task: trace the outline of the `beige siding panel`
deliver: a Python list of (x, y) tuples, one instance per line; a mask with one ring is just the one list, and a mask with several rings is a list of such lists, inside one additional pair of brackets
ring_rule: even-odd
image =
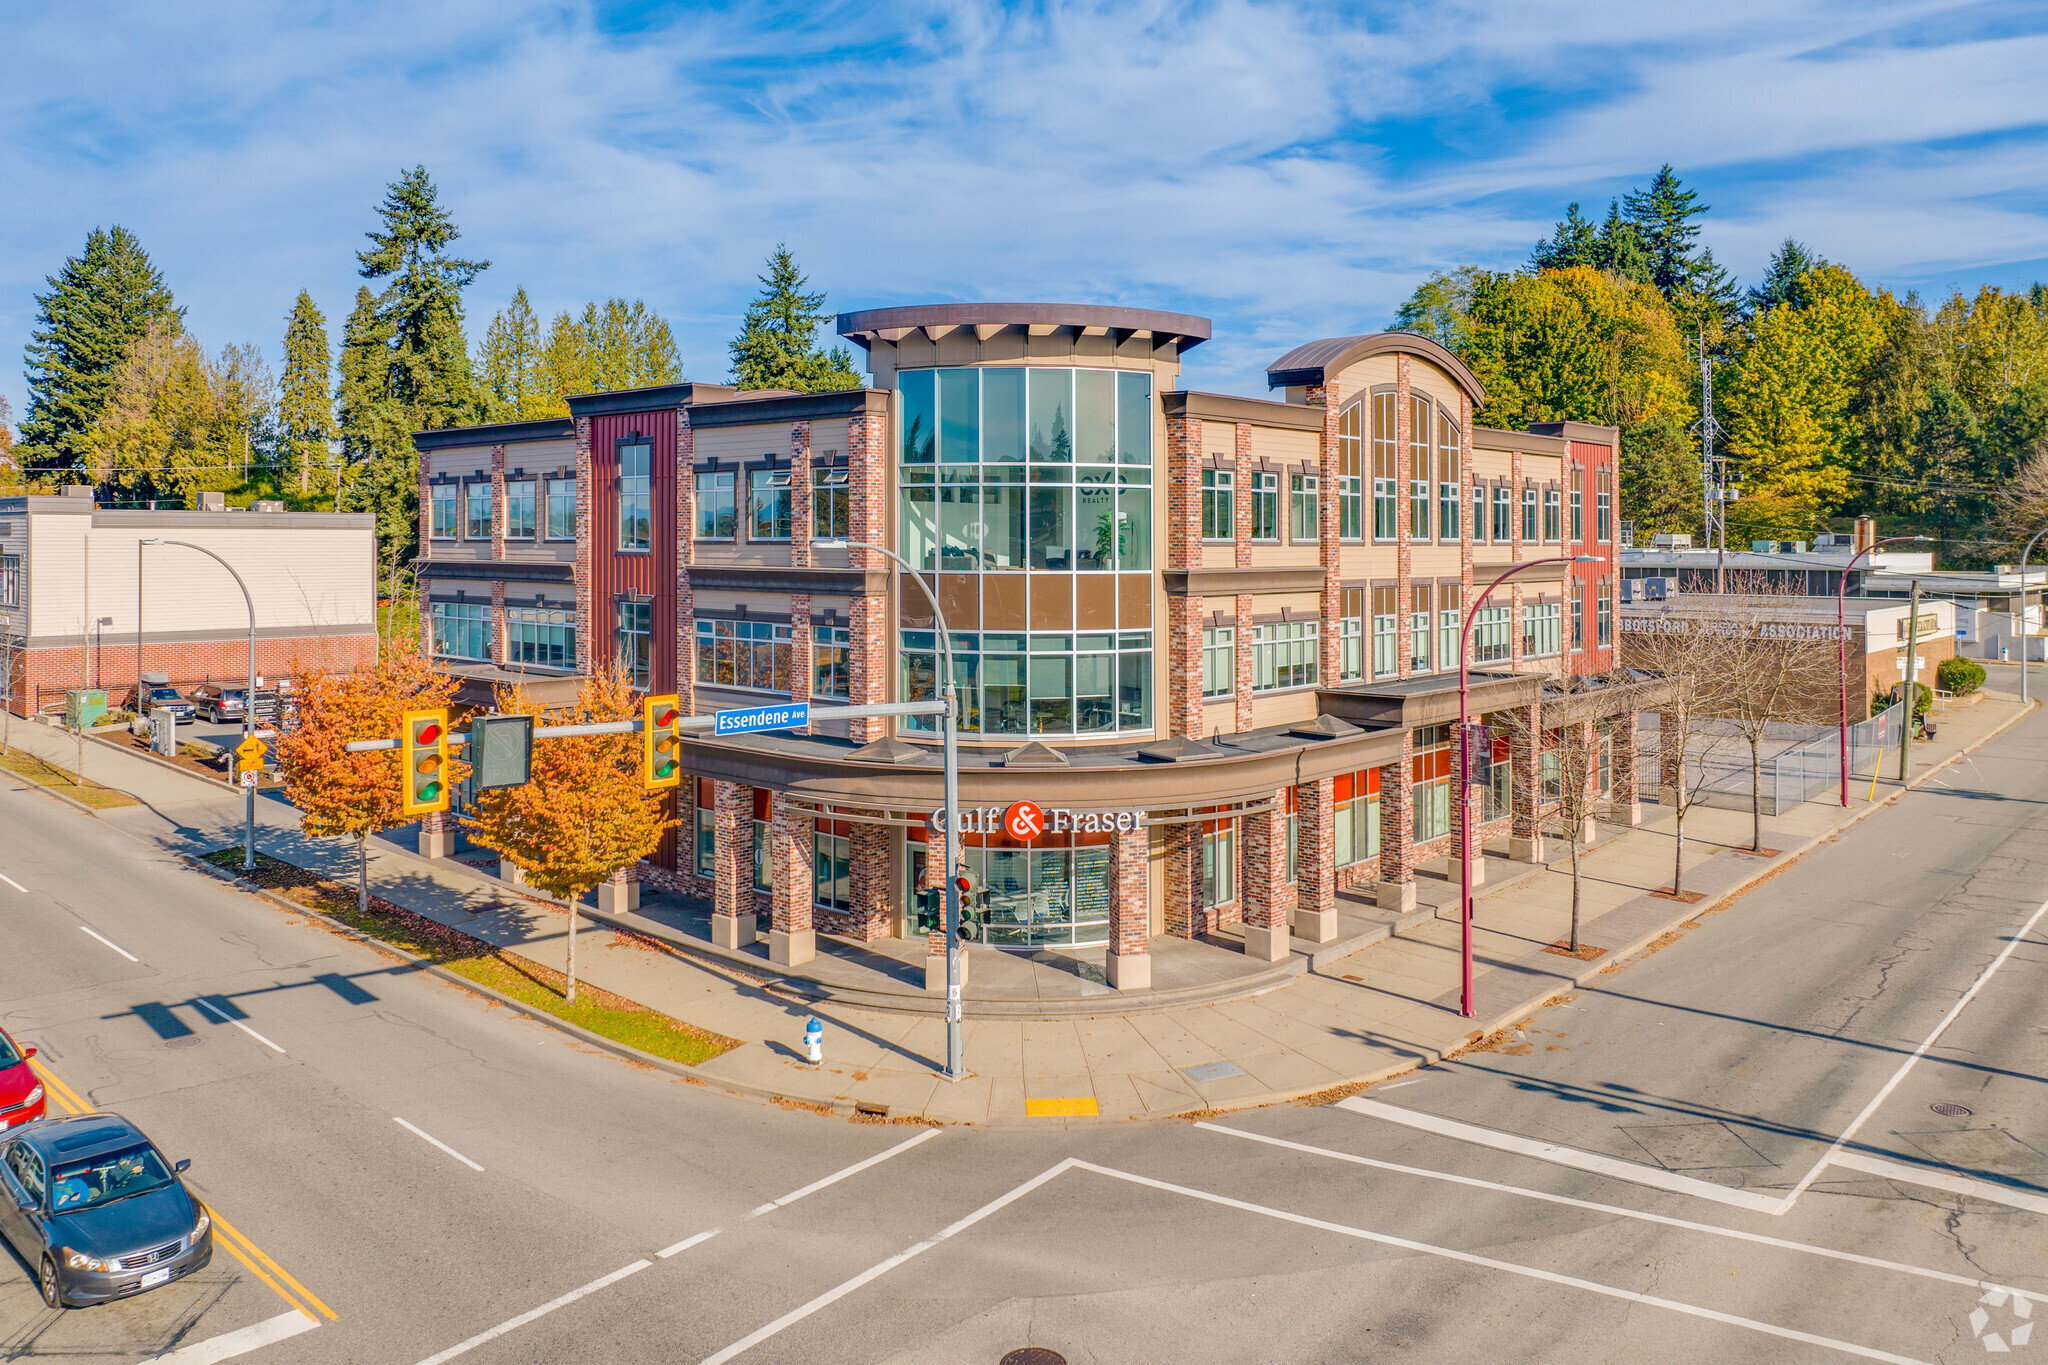
[(693, 458), (699, 463), (708, 463), (715, 455), (722, 463), (733, 464), (760, 460), (769, 451), (786, 458), (791, 452), (789, 425), (777, 423), (731, 427), (704, 428), (693, 433)]
[(848, 451), (847, 436), (848, 421), (842, 417), (829, 420), (814, 422), (811, 427), (810, 440), (811, 455), (815, 459), (822, 459), (829, 451), (844, 456)]
[(1397, 356), (1392, 353), (1384, 353), (1364, 359), (1342, 371), (1334, 378), (1340, 404), (1348, 402), (1359, 394), (1377, 386), (1394, 384), (1397, 380)]
[[(28, 571), (29, 577), (30, 629), (38, 636), (64, 635), (76, 637), (85, 630), (85, 608), (82, 594), (85, 541), (91, 517), (85, 514), (49, 515), (28, 515), (30, 544)], [(136, 552), (132, 543), (128, 546), (130, 595), (132, 599), (134, 578), (133, 557)]]
[(1252, 708), (1252, 728), (1312, 721), (1318, 714), (1318, 697), (1315, 689), (1309, 688), (1274, 695), (1270, 694), (1254, 696)]
[(427, 452), (423, 457), (428, 478), (448, 474), (465, 477), (490, 470), (490, 447), (486, 445), (446, 448)]
[(1263, 458), (1278, 463), (1297, 466), (1306, 465), (1312, 468), (1319, 463), (1319, 433), (1289, 429), (1260, 427), (1255, 425), (1250, 428), (1249, 445), (1253, 459)]
[(1218, 455), (1228, 459), (1235, 459), (1237, 424), (1208, 421), (1204, 421), (1200, 423), (1201, 429), (1201, 450), (1204, 455)]
[(537, 442), (521, 442), (505, 446), (506, 471), (522, 470), (528, 475), (552, 474), (557, 472), (574, 473), (577, 463), (575, 444), (572, 438)]
[(1234, 544), (1226, 542), (1207, 542), (1201, 546), (1202, 568), (1230, 568), (1235, 566), (1235, 551)]

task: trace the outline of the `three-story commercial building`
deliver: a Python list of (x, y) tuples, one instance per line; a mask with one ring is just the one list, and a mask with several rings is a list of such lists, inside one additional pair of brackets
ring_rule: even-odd
[[(1103, 947), (1114, 986), (1146, 988), (1153, 936), (1227, 934), (1264, 959), (1338, 936), (1337, 892), (1366, 883), (1382, 905), (1412, 905), (1416, 865), (1456, 846), (1450, 756), (1460, 639), (1470, 613), (1473, 713), (1514, 712), (1517, 736), (1542, 735), (1543, 679), (1613, 669), (1618, 438), (1614, 429), (1565, 423), (1507, 432), (1477, 425), (1485, 391), (1455, 355), (1417, 334), (1387, 333), (1313, 341), (1272, 363), (1267, 397), (1188, 392), (1179, 386), (1180, 357), (1210, 336), (1201, 317), (1096, 306), (971, 304), (882, 309), (841, 315), (839, 332), (865, 349), (874, 387), (821, 394), (765, 393), (694, 384), (573, 398), (571, 419), (423, 434), (421, 495), (436, 653), (451, 667), (576, 670), (616, 665), (697, 713), (791, 697), (812, 703), (809, 732), (687, 741), (678, 837), (631, 877), (708, 898), (715, 937), (731, 947), (755, 943), (763, 914), (773, 959), (801, 964), (821, 930), (859, 940), (935, 934), (939, 866), (926, 854), (941, 798), (936, 730), (927, 723), (831, 718), (834, 706), (933, 696), (945, 619), (960, 706), (966, 859), (983, 893), (975, 940), (996, 948)], [(1503, 731), (1479, 834), (1535, 851), (1546, 780), (1543, 746)], [(1635, 820), (1632, 732), (1619, 730), (1603, 773), (1618, 819)], [(1041, 836), (1013, 838), (1001, 817), (1018, 800), (1047, 812)], [(1518, 564), (1576, 555), (1595, 562), (1533, 566), (1480, 601), (1493, 578)], [(917, 569), (922, 587), (865, 546), (887, 546)]]

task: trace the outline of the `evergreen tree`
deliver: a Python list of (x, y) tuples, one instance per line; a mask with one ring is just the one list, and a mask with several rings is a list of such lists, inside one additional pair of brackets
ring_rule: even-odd
[(285, 359), (278, 415), (279, 436), (286, 473), (296, 473), (301, 496), (309, 494), (316, 471), (325, 472), (334, 425), (331, 377), (331, 358), (323, 316), (307, 291), (301, 291), (289, 316), (284, 342)]
[(1552, 236), (1536, 245), (1531, 254), (1531, 268), (1539, 270), (1601, 264), (1596, 254), (1597, 232), (1593, 224), (1581, 215), (1579, 203), (1569, 204), (1565, 219), (1556, 224)]
[(1468, 338), (1468, 317), (1476, 290), (1493, 276), (1479, 267), (1466, 265), (1449, 272), (1435, 272), (1416, 289), (1398, 311), (1393, 325), (1394, 329), (1427, 336), (1454, 350), (1461, 348)]
[(1595, 239), (1592, 263), (1632, 283), (1647, 284), (1652, 282), (1653, 270), (1642, 236), (1635, 223), (1623, 215), (1619, 203), (1611, 200), (1608, 214)]
[[(409, 560), (417, 543), (417, 520), (404, 496), (394, 497), (394, 469), (403, 473), (413, 452), (404, 407), (391, 392), (391, 333), (368, 286), (359, 286), (354, 307), (345, 323), (338, 364), (337, 424), (348, 481), (339, 501), (345, 509), (375, 512), (379, 544), (387, 559), (397, 562)], [(417, 490), (410, 490), (411, 504), (416, 504)]]
[(367, 234), (372, 246), (356, 254), (364, 279), (389, 281), (374, 302), (375, 330), (358, 330), (357, 343), (377, 342), (377, 355), (360, 355), (356, 379), (362, 390), (353, 409), (345, 398), (343, 412), (356, 411), (364, 425), (356, 435), (364, 464), (350, 493), (350, 506), (377, 514), (381, 541), (409, 562), (417, 546), (417, 455), (409, 433), (482, 421), (489, 407), (472, 374), (463, 332), (462, 290), (490, 263), (447, 256), (448, 248), (460, 235), (423, 166), (416, 166), (389, 187), (379, 210), (381, 229)]
[(596, 388), (594, 364), (589, 333), (576, 317), (565, 311), (554, 316), (543, 350), (542, 361), (545, 388), (551, 402), (553, 415), (568, 416), (566, 398), (571, 395), (593, 392)]
[(1828, 263), (1788, 236), (1771, 258), (1760, 283), (1748, 291), (1746, 302), (1749, 312), (1753, 314), (1783, 305), (1802, 306), (1806, 300), (1799, 287), (1799, 278), (1809, 271)]
[(47, 278), (49, 293), (37, 295), (38, 321), (25, 352), (30, 402), (21, 427), (23, 465), (42, 472), (85, 467), (90, 457), (89, 433), (112, 392), (115, 374), (131, 344), (141, 338), (153, 322), (175, 331), (182, 325), (182, 311), (135, 236), (119, 225), (90, 232), (83, 254), (67, 260), (58, 274)]
[(1661, 167), (1648, 190), (1629, 192), (1624, 201), (1625, 212), (1644, 243), (1650, 268), (1650, 279), (1668, 299), (1675, 291), (1694, 289), (1701, 264), (1693, 249), (1700, 228), (1693, 220), (1707, 213), (1710, 207), (1699, 202), (1698, 192), (1684, 188), (1669, 163)]
[(539, 327), (526, 292), (521, 285), (508, 306), (492, 318), (476, 365), (487, 399), (489, 420), (495, 421), (529, 420), (546, 416), (548, 395), (544, 383)]
[(862, 385), (849, 350), (841, 345), (828, 353), (819, 351), (815, 343), (816, 327), (828, 316), (819, 312), (827, 295), (804, 293), (805, 280), (786, 246), (779, 244), (769, 259), (769, 272), (758, 279), (764, 288), (747, 310), (741, 334), (730, 343), (733, 377), (741, 389), (784, 388), (808, 393), (854, 388)]

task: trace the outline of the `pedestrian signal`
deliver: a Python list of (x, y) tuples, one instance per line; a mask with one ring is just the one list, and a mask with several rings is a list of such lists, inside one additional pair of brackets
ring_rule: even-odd
[(448, 712), (444, 709), (405, 712), (402, 722), (402, 788), (403, 812), (408, 816), (447, 811), (450, 807)]
[(647, 697), (643, 702), (642, 733), (643, 783), (649, 789), (675, 788), (681, 781), (679, 697), (675, 695)]

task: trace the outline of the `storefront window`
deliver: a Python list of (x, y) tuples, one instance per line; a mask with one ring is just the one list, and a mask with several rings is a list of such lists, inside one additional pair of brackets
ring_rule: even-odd
[(429, 604), (436, 655), (487, 661), (491, 656), (491, 609), (488, 603), (436, 602)]
[[(964, 834), (962, 855), (979, 890), (963, 907), (971, 926), (972, 940), (990, 946), (1015, 949), (1099, 945), (1109, 942), (1112, 884), (1109, 836), (1094, 834), (1045, 834), (1028, 847), (1012, 843), (1005, 834)], [(913, 877), (923, 867), (926, 831), (920, 826), (909, 831)]]
[(1412, 838), (1418, 844), (1445, 836), (1451, 831), (1451, 777), (1454, 760), (1449, 725), (1420, 728), (1414, 734), (1415, 751), (1411, 760), (1411, 774), (1413, 811)]
[(1337, 775), (1333, 784), (1334, 810), (1334, 861), (1336, 866), (1344, 867), (1378, 857), (1380, 847), (1379, 769), (1369, 769), (1358, 772)]
[(820, 821), (815, 824), (813, 838), (814, 860), (814, 902), (817, 906), (842, 911), (851, 909), (850, 882), (850, 823)]
[(696, 620), (696, 678), (700, 682), (721, 686), (784, 693), (790, 692), (793, 628), (787, 623), (709, 619)]
[(567, 608), (506, 607), (507, 661), (553, 668), (572, 669), (576, 666), (575, 612)]
[(1235, 879), (1236, 867), (1236, 820), (1203, 821), (1202, 848), (1202, 902), (1205, 907), (1213, 907), (1229, 903), (1236, 899)]

